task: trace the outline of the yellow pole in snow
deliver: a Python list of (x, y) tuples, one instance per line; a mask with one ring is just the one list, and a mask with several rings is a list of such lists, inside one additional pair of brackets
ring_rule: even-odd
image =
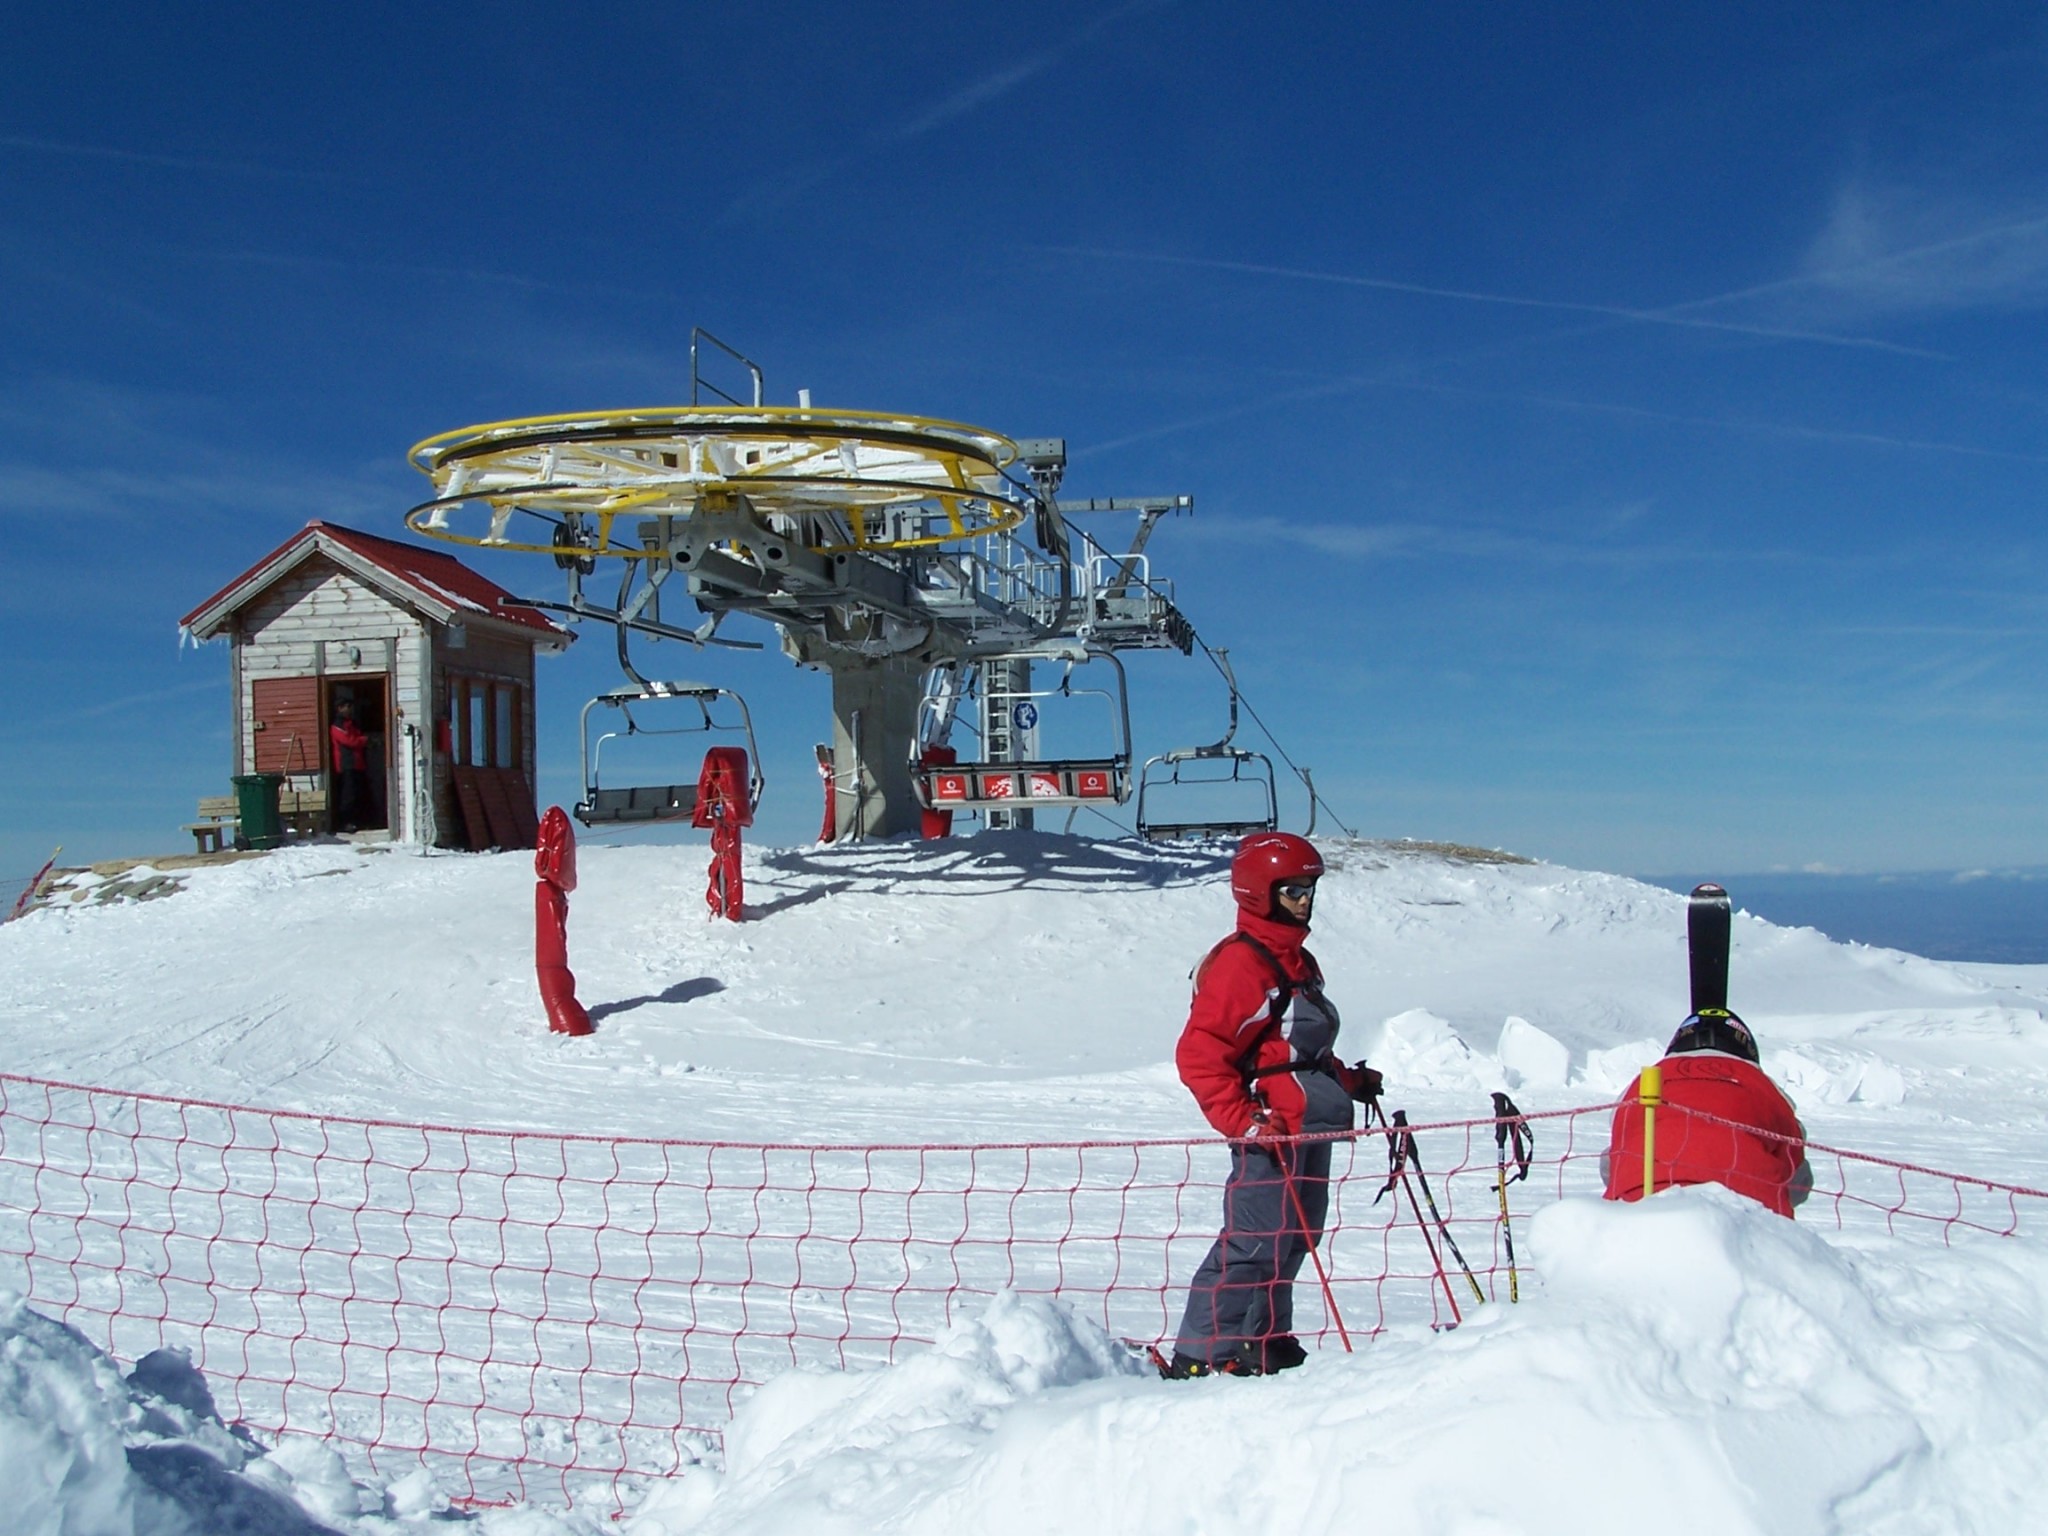
[(1643, 1178), (1640, 1198), (1647, 1198), (1655, 1191), (1654, 1172), (1654, 1156), (1656, 1111), (1662, 1102), (1662, 1078), (1660, 1065), (1652, 1064), (1642, 1069), (1639, 1081), (1639, 1099), (1643, 1113)]

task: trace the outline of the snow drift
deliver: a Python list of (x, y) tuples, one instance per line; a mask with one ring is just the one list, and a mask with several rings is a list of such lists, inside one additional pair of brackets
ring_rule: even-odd
[(657, 1490), (628, 1529), (636, 1536), (987, 1532), (1345, 1532), (1362, 1528), (1632, 1536), (1645, 1528), (1737, 1534), (2027, 1529), (2048, 1432), (2048, 1254), (2015, 1242), (1958, 1251), (1858, 1252), (1717, 1189), (1671, 1191), (1638, 1208), (1573, 1199), (1545, 1208), (1532, 1227), (1545, 1285), (1519, 1307), (1483, 1307), (1454, 1333), (1394, 1332), (1351, 1357), (1324, 1351), (1298, 1372), (1276, 1378), (1163, 1383), (1058, 1303), (1002, 1299), (918, 1360), (860, 1375), (795, 1372), (764, 1387), (731, 1426), (725, 1475), (703, 1473)]

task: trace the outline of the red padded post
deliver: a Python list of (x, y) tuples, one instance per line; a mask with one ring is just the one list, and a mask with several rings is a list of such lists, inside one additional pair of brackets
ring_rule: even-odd
[[(940, 809), (927, 805), (921, 811), (921, 835), (924, 840), (942, 839), (951, 835), (954, 812), (949, 809)], [(953, 766), (958, 760), (957, 750), (949, 746), (933, 745), (925, 748), (920, 760), (920, 766), (926, 770)]]
[(726, 746), (708, 749), (701, 771), (692, 819), (693, 826), (710, 828), (712, 856), (707, 887), (707, 904), (712, 914), (737, 921), (743, 920), (743, 885), (740, 830), (752, 822), (753, 808), (749, 794), (748, 761), (744, 749)]
[(820, 743), (816, 748), (818, 770), (823, 786), (823, 820), (819, 839), (820, 843), (832, 843), (836, 837), (836, 786), (834, 749)]
[(542, 818), (536, 840), (535, 863), (535, 961), (538, 984), (551, 1032), (581, 1037), (594, 1031), (589, 1016), (576, 998), (574, 975), (568, 968), (566, 934), (569, 894), (577, 884), (574, 832), (566, 813), (558, 806), (551, 806)]

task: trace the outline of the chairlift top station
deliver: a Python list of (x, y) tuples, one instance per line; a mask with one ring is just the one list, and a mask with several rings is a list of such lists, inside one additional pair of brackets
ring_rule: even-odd
[[(715, 688), (649, 679), (634, 662), (629, 636), (759, 649), (719, 633), (729, 613), (773, 623), (790, 658), (831, 673), (835, 725), (827, 772), (837, 778), (832, 835), (853, 839), (914, 832), (929, 813), (979, 812), (991, 826), (1031, 826), (1033, 810), (1123, 804), (1134, 788), (1120, 651), (1193, 650), (1198, 638), (1144, 552), (1157, 521), (1194, 504), (1191, 495), (1060, 501), (1066, 459), (1061, 439), (1015, 439), (960, 423), (889, 413), (764, 403), (761, 368), (701, 329), (693, 333), (691, 404), (532, 417), (467, 427), (425, 439), (409, 453), (436, 493), (406, 513), (407, 527), (432, 539), (550, 556), (566, 578), (565, 598), (510, 600), (561, 617), (612, 624), (628, 686), (601, 697), (632, 720), (631, 703), (681, 697), (701, 707)], [(1245, 820), (1140, 818), (1150, 835), (1250, 830), (1275, 824), (1269, 763), (1219, 742), (1147, 764), (1147, 791), (1163, 790), (1185, 760), (1226, 758), (1234, 781), (1264, 763), (1264, 793), (1250, 795)], [(1096, 757), (1049, 759), (1038, 756), (1038, 701), (1094, 693), (1107, 702), (1112, 738)], [(585, 819), (656, 819), (680, 798), (603, 786), (584, 731)], [(699, 345), (717, 349), (747, 371), (752, 399), (739, 399), (704, 380)], [(1115, 553), (1070, 520), (1081, 514), (1134, 514), (1137, 525)], [(950, 740), (963, 703), (976, 704), (979, 755), (960, 754)], [(615, 594), (594, 591), (603, 561), (619, 564)], [(1060, 665), (1058, 685), (1033, 687), (1034, 665)], [(673, 610), (686, 595), (702, 619), (686, 624)]]

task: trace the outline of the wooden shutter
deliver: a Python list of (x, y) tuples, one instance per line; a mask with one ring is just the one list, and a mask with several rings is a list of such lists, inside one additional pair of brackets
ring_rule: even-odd
[(253, 680), (254, 772), (320, 773), (325, 763), (318, 708), (319, 678), (311, 677), (261, 678)]

